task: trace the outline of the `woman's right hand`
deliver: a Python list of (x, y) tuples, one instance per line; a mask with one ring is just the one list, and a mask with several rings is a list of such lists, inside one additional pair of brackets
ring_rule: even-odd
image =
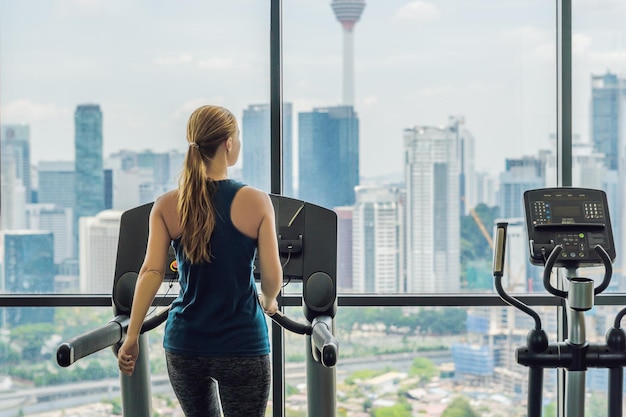
[(139, 346), (137, 338), (127, 338), (124, 342), (120, 348), (118, 352), (118, 366), (120, 371), (126, 375), (131, 376), (134, 370), (138, 356), (139, 352)]
[(276, 298), (268, 298), (262, 294), (258, 296), (260, 301), (261, 306), (266, 314), (270, 316), (274, 315), (278, 310), (278, 302)]

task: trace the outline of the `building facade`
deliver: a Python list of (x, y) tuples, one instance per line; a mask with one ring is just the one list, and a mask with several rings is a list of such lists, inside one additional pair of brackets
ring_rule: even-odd
[[(103, 142), (102, 123), (103, 117), (99, 104), (83, 104), (77, 106), (75, 113), (75, 194), (76, 198), (75, 213), (76, 218), (75, 224), (77, 227), (80, 217), (93, 216), (105, 208), (105, 196), (103, 164)], [(78, 235), (76, 239), (78, 244)]]
[(445, 128), (426, 126), (417, 126), (404, 130), (405, 175), (406, 197), (406, 227), (407, 291), (411, 293), (446, 292), (456, 292), (460, 290), (460, 164), (456, 134)]
[(403, 236), (404, 226), (404, 192), (397, 187), (383, 186), (356, 186), (356, 201), (353, 213), (353, 248), (352, 252), (353, 276), (353, 291), (361, 293), (395, 293), (404, 292)]
[(354, 187), (359, 184), (359, 120), (352, 106), (337, 106), (333, 107), (316, 108), (309, 112), (303, 112), (298, 114), (299, 148), (298, 152), (299, 176), (298, 198), (331, 209), (335, 207), (353, 205), (355, 201)]
[[(243, 111), (242, 126), (242, 177), (243, 182), (254, 187), (270, 192), (271, 188), (270, 154), (271, 150), (270, 108), (268, 104), (248, 105)], [(283, 186), (282, 195), (294, 197), (293, 170), (293, 125), (292, 107), (291, 103), (284, 103), (283, 107), (282, 166), (282, 176)]]

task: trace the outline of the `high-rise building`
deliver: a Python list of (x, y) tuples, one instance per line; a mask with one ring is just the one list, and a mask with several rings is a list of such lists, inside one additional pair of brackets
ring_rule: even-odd
[(505, 171), (500, 174), (500, 188), (497, 194), (500, 216), (504, 218), (524, 218), (523, 193), (527, 190), (541, 188), (545, 187), (545, 164), (542, 159), (532, 156), (526, 156), (518, 159), (506, 159), (505, 166)]
[(403, 275), (404, 267), (403, 263), (404, 201), (404, 192), (396, 187), (371, 185), (371, 186), (356, 186), (356, 202), (354, 207), (352, 224), (353, 234), (353, 263), (353, 291), (363, 293), (396, 293), (403, 292)]
[(406, 231), (407, 291), (413, 293), (446, 292), (456, 292), (460, 290), (460, 185), (460, 160), (456, 135), (447, 128), (424, 126), (418, 126), (404, 130), (404, 139), (406, 200)]
[[(54, 248), (53, 235), (51, 231), (17, 230), (15, 231), (3, 231), (4, 253), (3, 263), (4, 269), (4, 277), (1, 290), (5, 293), (50, 293), (54, 291)], [(50, 323), (54, 321), (54, 315), (50, 308), (26, 307), (6, 309), (6, 320), (9, 325), (14, 326), (32, 323)]]
[(591, 108), (591, 133), (594, 149), (605, 156), (605, 166), (609, 168), (605, 182), (605, 188), (609, 202), (615, 245), (619, 252), (616, 257), (616, 263), (614, 270), (619, 278), (621, 288), (625, 285), (623, 262), (626, 256), (626, 248), (623, 244), (626, 240), (626, 189), (622, 186), (615, 187), (626, 173), (626, 78), (620, 78), (614, 74), (608, 72), (603, 75), (592, 75), (591, 84), (592, 89)]
[(354, 27), (356, 23), (360, 18), (365, 6), (365, 0), (333, 0), (331, 5), (338, 21), (342, 24), (343, 34), (343, 105), (348, 106), (354, 106), (355, 99), (354, 94)]
[(109, 210), (113, 208), (113, 197), (114, 189), (113, 174), (113, 170), (108, 168), (103, 169), (104, 187), (104, 210)]
[(359, 183), (359, 120), (352, 106), (337, 106), (335, 107), (315, 108), (310, 112), (303, 112), (298, 114), (299, 150), (299, 176), (298, 198), (328, 208), (352, 205), (355, 200), (354, 189)]
[(79, 251), (80, 289), (81, 293), (100, 294), (107, 294), (111, 293), (113, 286), (120, 223), (122, 211), (108, 210), (99, 213), (93, 217), (84, 217), (80, 219), (80, 247)]
[(0, 126), (0, 135), (1, 153), (14, 161), (15, 177), (24, 186), (25, 192), (26, 203), (33, 202), (32, 193), (30, 155), (30, 126), (26, 124), (7, 124)]
[(76, 217), (93, 216), (104, 209), (104, 185), (103, 162), (103, 141), (102, 124), (103, 116), (99, 105), (93, 104), (77, 105), (75, 113), (75, 137), (76, 207)]
[[(270, 126), (270, 106), (266, 104), (248, 105), (248, 108), (243, 110), (242, 127), (242, 179), (244, 183), (269, 192), (271, 187), (270, 154), (271, 149)], [(283, 103), (282, 166), (282, 176), (283, 186), (282, 195), (294, 197), (293, 142), (293, 120), (291, 103)]]
[[(138, 165), (141, 170), (148, 171), (155, 193), (159, 195), (166, 191), (166, 184), (168, 184), (170, 179), (170, 159), (168, 153), (156, 153), (149, 150), (137, 153), (137, 159)], [(158, 195), (154, 195), (152, 199), (156, 198)]]
[(626, 79), (620, 79), (614, 74), (608, 72), (603, 75), (592, 75), (591, 85), (592, 89), (591, 118), (591, 133), (592, 141), (596, 150), (606, 156), (606, 166), (610, 169), (617, 170), (618, 166), (619, 156), (620, 134), (624, 131), (625, 127), (624, 111), (626, 102)]
[(50, 203), (60, 207), (74, 209), (76, 204), (75, 183), (75, 163), (71, 161), (40, 161), (38, 165), (38, 180), (39, 184), (38, 191), (38, 203), (46, 204)]
[(169, 162), (170, 170), (169, 181), (167, 185), (166, 184), (167, 189), (176, 188), (178, 184), (178, 180), (182, 171), (184, 161), (185, 157), (185, 153), (183, 153), (177, 150), (172, 150), (168, 152), (170, 163)]
[(85, 104), (77, 106), (75, 113), (75, 194), (76, 199), (74, 228), (75, 234), (75, 248), (79, 248), (78, 224), (81, 217), (94, 216), (105, 208), (105, 187), (103, 167), (103, 152), (102, 113), (98, 104)]
[(16, 161), (12, 152), (5, 152), (4, 150), (0, 153), (1, 163), (0, 167), (1, 173), (0, 177), (1, 185), (0, 213), (2, 214), (1, 225), (3, 230), (17, 230), (26, 228), (25, 210), (26, 202), (26, 192), (21, 180), (17, 177), (16, 166)]
[(61, 207), (54, 204), (47, 203), (28, 204), (26, 210), (28, 228), (31, 230), (50, 231), (53, 235), (54, 251), (54, 261), (55, 265), (59, 265), (65, 261), (74, 258), (75, 251), (73, 247), (74, 243), (73, 222), (73, 209), (68, 207)]
[(344, 206), (340, 207), (335, 207), (334, 210), (337, 215), (337, 286), (340, 291), (349, 292), (353, 290), (353, 262), (352, 258), (353, 254), (353, 206)]
[(461, 211), (462, 215), (467, 215), (478, 203), (477, 187), (476, 183), (477, 179), (475, 165), (475, 154), (474, 137), (465, 125), (465, 120), (463, 116), (449, 116), (448, 128), (454, 136), (455, 134), (460, 164), (460, 189)]

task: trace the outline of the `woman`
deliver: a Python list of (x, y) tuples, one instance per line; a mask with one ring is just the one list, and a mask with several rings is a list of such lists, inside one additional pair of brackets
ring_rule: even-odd
[[(228, 178), (227, 168), (236, 163), (241, 147), (236, 119), (228, 110), (217, 106), (203, 106), (192, 112), (187, 125), (187, 140), (189, 145), (178, 189), (165, 193), (156, 200), (150, 215), (147, 251), (137, 282), (127, 336), (118, 353), (119, 368), (126, 375), (132, 375), (139, 351), (138, 338), (142, 323), (163, 279), (168, 248), (170, 244), (174, 247), (178, 264), (180, 291), (171, 308), (165, 327), (164, 346), (169, 377), (175, 393), (186, 416), (220, 416), (220, 404), (225, 417), (265, 415), (271, 379), (268, 330), (264, 313), (273, 314), (278, 310), (277, 298), (282, 282), (282, 273), (278, 250), (273, 206), (268, 194)], [(257, 294), (252, 272), (256, 251), (258, 255), (261, 280), (261, 294)]]

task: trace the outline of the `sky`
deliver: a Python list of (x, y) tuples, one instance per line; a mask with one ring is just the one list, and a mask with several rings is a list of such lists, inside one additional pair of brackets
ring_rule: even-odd
[[(0, 0), (0, 124), (26, 123), (31, 127), (31, 161), (74, 159), (74, 112), (77, 104), (96, 103), (103, 109), (104, 156), (122, 149), (165, 151), (172, 149), (186, 151), (184, 134), (187, 117), (198, 106), (209, 103), (227, 107), (240, 119), (247, 105), (269, 102), (269, 1), (249, 0)], [(354, 46), (356, 108), (360, 122), (360, 169), (363, 176), (378, 176), (402, 172), (404, 129), (419, 125), (443, 126), (451, 115), (464, 117), (466, 128), (475, 136), (476, 168), (493, 173), (503, 170), (505, 158), (536, 154), (537, 149), (550, 147), (548, 138), (557, 128), (556, 4), (545, 0), (417, 0), (369, 0), (355, 29)], [(342, 85), (342, 28), (335, 18), (329, 0), (283, 0), (283, 95), (297, 112), (341, 104)], [(590, 75), (611, 72), (626, 77), (626, 3), (620, 0), (573, 0), (573, 133), (589, 141)], [(297, 117), (294, 134), (297, 138)]]

